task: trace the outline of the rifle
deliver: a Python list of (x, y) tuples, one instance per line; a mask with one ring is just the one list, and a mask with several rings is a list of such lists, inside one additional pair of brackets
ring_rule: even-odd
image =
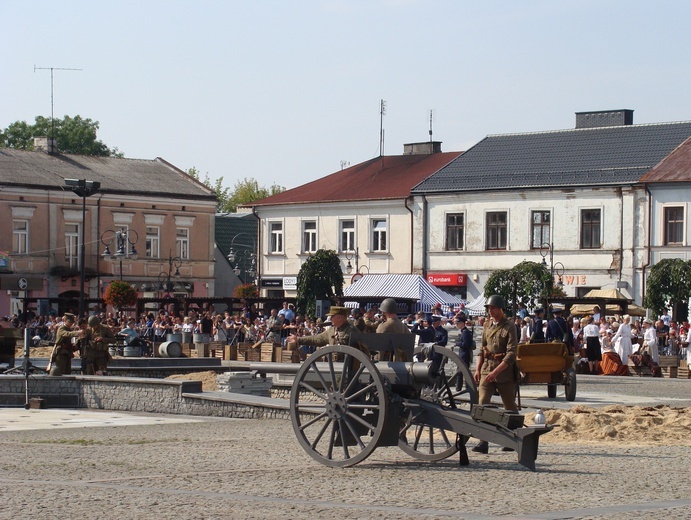
[(55, 357), (58, 346), (59, 345), (55, 344), (52, 349), (48, 364), (45, 371), (49, 373), (52, 367), (53, 361)]

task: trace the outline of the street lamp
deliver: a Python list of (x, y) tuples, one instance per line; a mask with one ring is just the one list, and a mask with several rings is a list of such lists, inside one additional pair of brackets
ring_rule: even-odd
[[(180, 277), (179, 267), (181, 267), (183, 263), (181, 257), (172, 257), (172, 251), (169, 250), (169, 254), (168, 263), (169, 267), (167, 272), (161, 272), (158, 277), (159, 283), (159, 290), (164, 290), (168, 292), (172, 291), (171, 276), (178, 278)], [(164, 279), (165, 281), (165, 287), (164, 284)], [(174, 273), (173, 268), (175, 268)]]
[(85, 270), (85, 232), (86, 210), (86, 198), (96, 193), (100, 187), (100, 182), (83, 179), (64, 179), (64, 185), (74, 193), (82, 198), (82, 208), (81, 241), (80, 258), (79, 262), (80, 266), (80, 284), (79, 307), (79, 318), (83, 317), (84, 309), (85, 311), (84, 298)]
[(355, 260), (355, 269), (356, 273), (359, 272), (359, 268), (358, 264), (359, 258), (359, 248), (355, 247), (355, 251), (346, 251), (345, 256), (347, 261), (346, 268), (346, 273), (351, 274), (353, 270), (353, 267), (350, 260)]
[(553, 281), (555, 272), (557, 274), (558, 278), (557, 286), (562, 287), (564, 286), (563, 280), (562, 278), (564, 274), (565, 270), (565, 266), (560, 262), (554, 262), (554, 251), (553, 244), (543, 243), (540, 247), (540, 253), (542, 257), (542, 263), (543, 267), (547, 267), (546, 257), (549, 253), (550, 261), (550, 272)]
[[(232, 271), (239, 277), (244, 270), (245, 275), (242, 278), (245, 284), (247, 284), (247, 274), (253, 281), (257, 274), (257, 266), (256, 247), (256, 243), (253, 237), (246, 233), (239, 233), (233, 237), (227, 258), (231, 265), (236, 264)], [(242, 235), (249, 237), (252, 241), (252, 251), (249, 244), (237, 244), (241, 247), (236, 251), (234, 248), (235, 240)]]
[[(138, 240), (138, 234), (133, 230), (123, 229), (117, 231), (107, 230), (101, 235), (101, 241), (105, 247), (104, 251), (101, 256), (106, 260), (111, 261), (119, 261), (120, 280), (123, 280), (123, 273), (122, 266), (123, 260), (136, 260), (138, 256), (135, 245)], [(111, 254), (110, 246), (115, 242), (116, 252)]]

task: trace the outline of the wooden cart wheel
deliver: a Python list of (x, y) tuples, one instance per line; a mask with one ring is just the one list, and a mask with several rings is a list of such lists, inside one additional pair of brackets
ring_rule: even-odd
[(565, 395), (567, 401), (574, 401), (576, 396), (577, 383), (576, 380), (576, 372), (573, 368), (569, 368), (566, 372), (565, 381)]
[(388, 398), (382, 378), (372, 361), (362, 352), (352, 347), (337, 345), (320, 348), (306, 360), (296, 374), (290, 397), (290, 411), (293, 428), (299, 443), (310, 456), (322, 464), (333, 467), (345, 467), (355, 465), (368, 457), (376, 447), (382, 433), (388, 410)]
[(548, 398), (556, 398), (557, 394), (557, 384), (555, 383), (549, 383), (547, 386), (547, 390)]
[[(455, 408), (470, 411), (471, 405), (476, 404), (478, 399), (476, 384), (468, 368), (458, 355), (449, 349), (435, 346), (435, 352), (442, 355), (442, 361), (440, 373), (441, 377), (433, 384), (423, 387), (418, 398), (437, 403), (446, 408)], [(414, 417), (410, 417), (400, 432), (399, 446), (404, 452), (415, 458), (428, 461), (436, 461), (445, 459), (458, 451), (455, 432), (432, 427), (425, 424), (416, 422)], [(416, 347), (415, 354), (419, 353), (422, 348)]]

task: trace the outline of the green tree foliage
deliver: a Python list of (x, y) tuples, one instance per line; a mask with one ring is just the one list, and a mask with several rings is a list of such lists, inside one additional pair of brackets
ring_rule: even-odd
[(0, 133), (0, 147), (4, 147), (25, 150), (34, 150), (33, 138), (46, 136), (57, 140), (58, 149), (61, 153), (68, 154), (85, 155), (107, 157), (123, 157), (123, 153), (116, 148), (111, 150), (102, 142), (97, 139), (97, 132), (99, 128), (99, 123), (88, 118), (84, 119), (78, 115), (74, 117), (66, 116), (61, 120), (36, 116), (33, 126), (23, 121), (18, 121), (11, 124)]
[(654, 311), (656, 315), (664, 314), (665, 309), (679, 303), (688, 302), (691, 297), (691, 262), (678, 259), (663, 259), (653, 266), (647, 279), (647, 287), (643, 302), (645, 307)]
[(312, 316), (315, 312), (316, 300), (326, 300), (333, 301), (334, 296), (342, 296), (344, 280), (339, 258), (335, 251), (320, 249), (303, 264), (298, 274), (297, 281), (297, 306), (298, 312)]
[(562, 289), (555, 287), (549, 270), (539, 262), (524, 261), (510, 269), (498, 270), (491, 275), (485, 285), (485, 298), (497, 293), (503, 297), (507, 304), (507, 311), (513, 315), (519, 303), (523, 303), (527, 308), (532, 309), (541, 305), (543, 301), (551, 296), (560, 296), (564, 294)]
[(218, 200), (217, 211), (223, 213), (232, 213), (236, 211), (238, 206), (249, 204), (256, 201), (281, 192), (286, 189), (275, 184), (268, 188), (260, 187), (256, 179), (244, 179), (237, 182), (232, 190), (227, 187), (223, 187), (223, 176), (212, 183), (207, 172), (203, 180), (201, 178), (199, 172), (194, 166), (186, 172), (192, 177), (211, 189), (215, 192)]

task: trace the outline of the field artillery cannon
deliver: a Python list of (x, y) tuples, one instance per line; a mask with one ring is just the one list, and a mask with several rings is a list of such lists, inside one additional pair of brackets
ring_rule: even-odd
[(324, 465), (335, 467), (348, 467), (365, 460), (377, 447), (397, 446), (413, 457), (421, 460), (438, 461), (460, 452), (461, 464), (468, 464), (466, 444), (470, 436), (516, 450), (520, 464), (534, 471), (539, 437), (553, 428), (548, 425), (523, 426), (523, 415), (512, 412), (499, 412), (497, 420), (489, 416), (489, 408), (477, 406), (477, 390), (470, 372), (458, 356), (449, 349), (436, 346), (433, 361), (372, 361), (372, 354), (378, 351), (369, 343), (367, 353), (355, 347), (339, 345), (320, 348), (302, 364), (252, 363), (249, 369), (264, 373), (295, 373), (290, 398), (290, 414), (294, 431), (299, 443), (310, 456)]

